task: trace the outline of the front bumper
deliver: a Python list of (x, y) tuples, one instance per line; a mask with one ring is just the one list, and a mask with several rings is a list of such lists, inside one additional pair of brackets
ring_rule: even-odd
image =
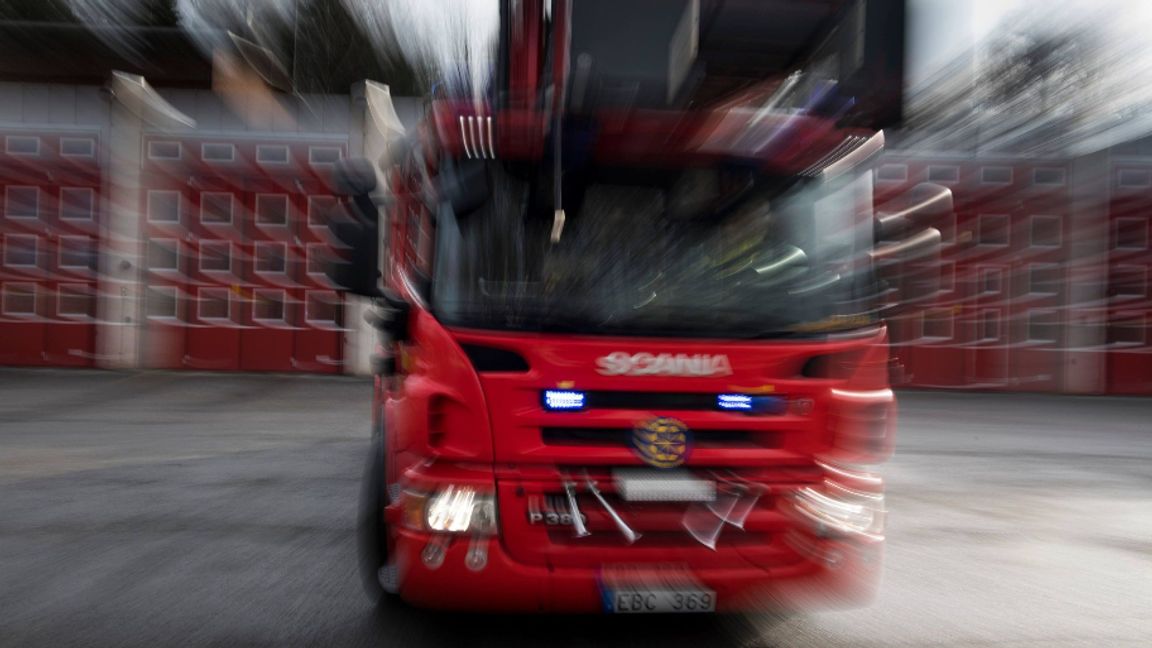
[[(397, 533), (393, 553), (398, 579), (398, 594), (409, 603), (427, 608), (479, 611), (594, 613), (604, 611), (603, 586), (605, 572), (615, 565), (592, 567), (559, 567), (551, 565), (527, 565), (511, 559), (497, 536), (487, 541), (487, 563), (477, 571), (465, 565), (470, 538), (458, 537), (447, 546), (442, 564), (432, 569), (422, 561), (422, 553), (434, 536), (402, 528)], [(879, 581), (883, 540), (865, 538), (821, 539), (791, 529), (782, 540), (795, 551), (795, 560), (778, 567), (763, 567), (748, 562), (722, 567), (679, 565), (675, 568), (689, 570), (699, 584), (717, 593), (717, 612), (829, 609), (865, 605), (873, 599)]]

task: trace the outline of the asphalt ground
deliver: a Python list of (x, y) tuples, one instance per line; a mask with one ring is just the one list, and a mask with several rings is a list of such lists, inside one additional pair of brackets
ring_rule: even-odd
[(887, 466), (889, 519), (885, 580), (877, 603), (865, 609), (778, 617), (621, 617), (491, 616), (435, 613), (394, 605), (375, 610), (364, 598), (358, 581), (353, 528), (361, 465), (368, 442), (369, 382), (352, 378), (0, 369), (0, 646), (545, 646), (805, 646), (958, 646), (1035, 647), (1152, 646), (1152, 400), (992, 394), (903, 393), (897, 454)]

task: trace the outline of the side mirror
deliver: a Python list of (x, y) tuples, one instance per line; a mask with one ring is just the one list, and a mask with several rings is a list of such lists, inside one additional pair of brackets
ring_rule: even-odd
[(410, 336), (411, 305), (404, 299), (390, 291), (386, 290), (381, 292), (377, 304), (378, 308), (365, 315), (365, 319), (370, 325), (386, 334), (390, 342), (400, 342), (407, 341)]
[(329, 278), (341, 289), (354, 294), (369, 297), (378, 297), (382, 294), (378, 285), (380, 275), (379, 264), (379, 239), (378, 210), (372, 195), (377, 186), (375, 171), (367, 159), (340, 160), (333, 169), (332, 184), (335, 193), (346, 197), (342, 209), (337, 209), (328, 215), (327, 224), (335, 246), (340, 251), (340, 259), (330, 259), (326, 271)]
[(935, 227), (943, 217), (953, 213), (953, 199), (950, 189), (930, 183), (922, 183), (890, 202), (878, 208), (875, 225), (876, 245), (870, 254), (878, 278), (888, 286), (889, 299), (893, 298), (898, 306), (908, 306), (931, 298), (939, 291), (941, 260), (941, 232)]

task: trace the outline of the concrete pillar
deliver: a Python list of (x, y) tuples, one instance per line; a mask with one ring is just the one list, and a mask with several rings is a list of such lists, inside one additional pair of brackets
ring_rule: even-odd
[(1108, 152), (1104, 151), (1075, 159), (1070, 166), (1070, 205), (1064, 279), (1067, 285), (1063, 324), (1066, 331), (1066, 348), (1063, 355), (1063, 392), (1084, 394), (1103, 393), (1107, 387), (1107, 355), (1106, 351), (1109, 224), (1110, 177)]

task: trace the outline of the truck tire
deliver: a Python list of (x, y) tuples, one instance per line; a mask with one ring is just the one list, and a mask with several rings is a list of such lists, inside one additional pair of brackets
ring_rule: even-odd
[(357, 524), (357, 539), (361, 580), (366, 594), (374, 604), (381, 604), (391, 597), (380, 582), (380, 571), (388, 562), (388, 531), (384, 518), (384, 510), (387, 500), (386, 481), (383, 456), (383, 435), (376, 434), (373, 438), (362, 477)]

